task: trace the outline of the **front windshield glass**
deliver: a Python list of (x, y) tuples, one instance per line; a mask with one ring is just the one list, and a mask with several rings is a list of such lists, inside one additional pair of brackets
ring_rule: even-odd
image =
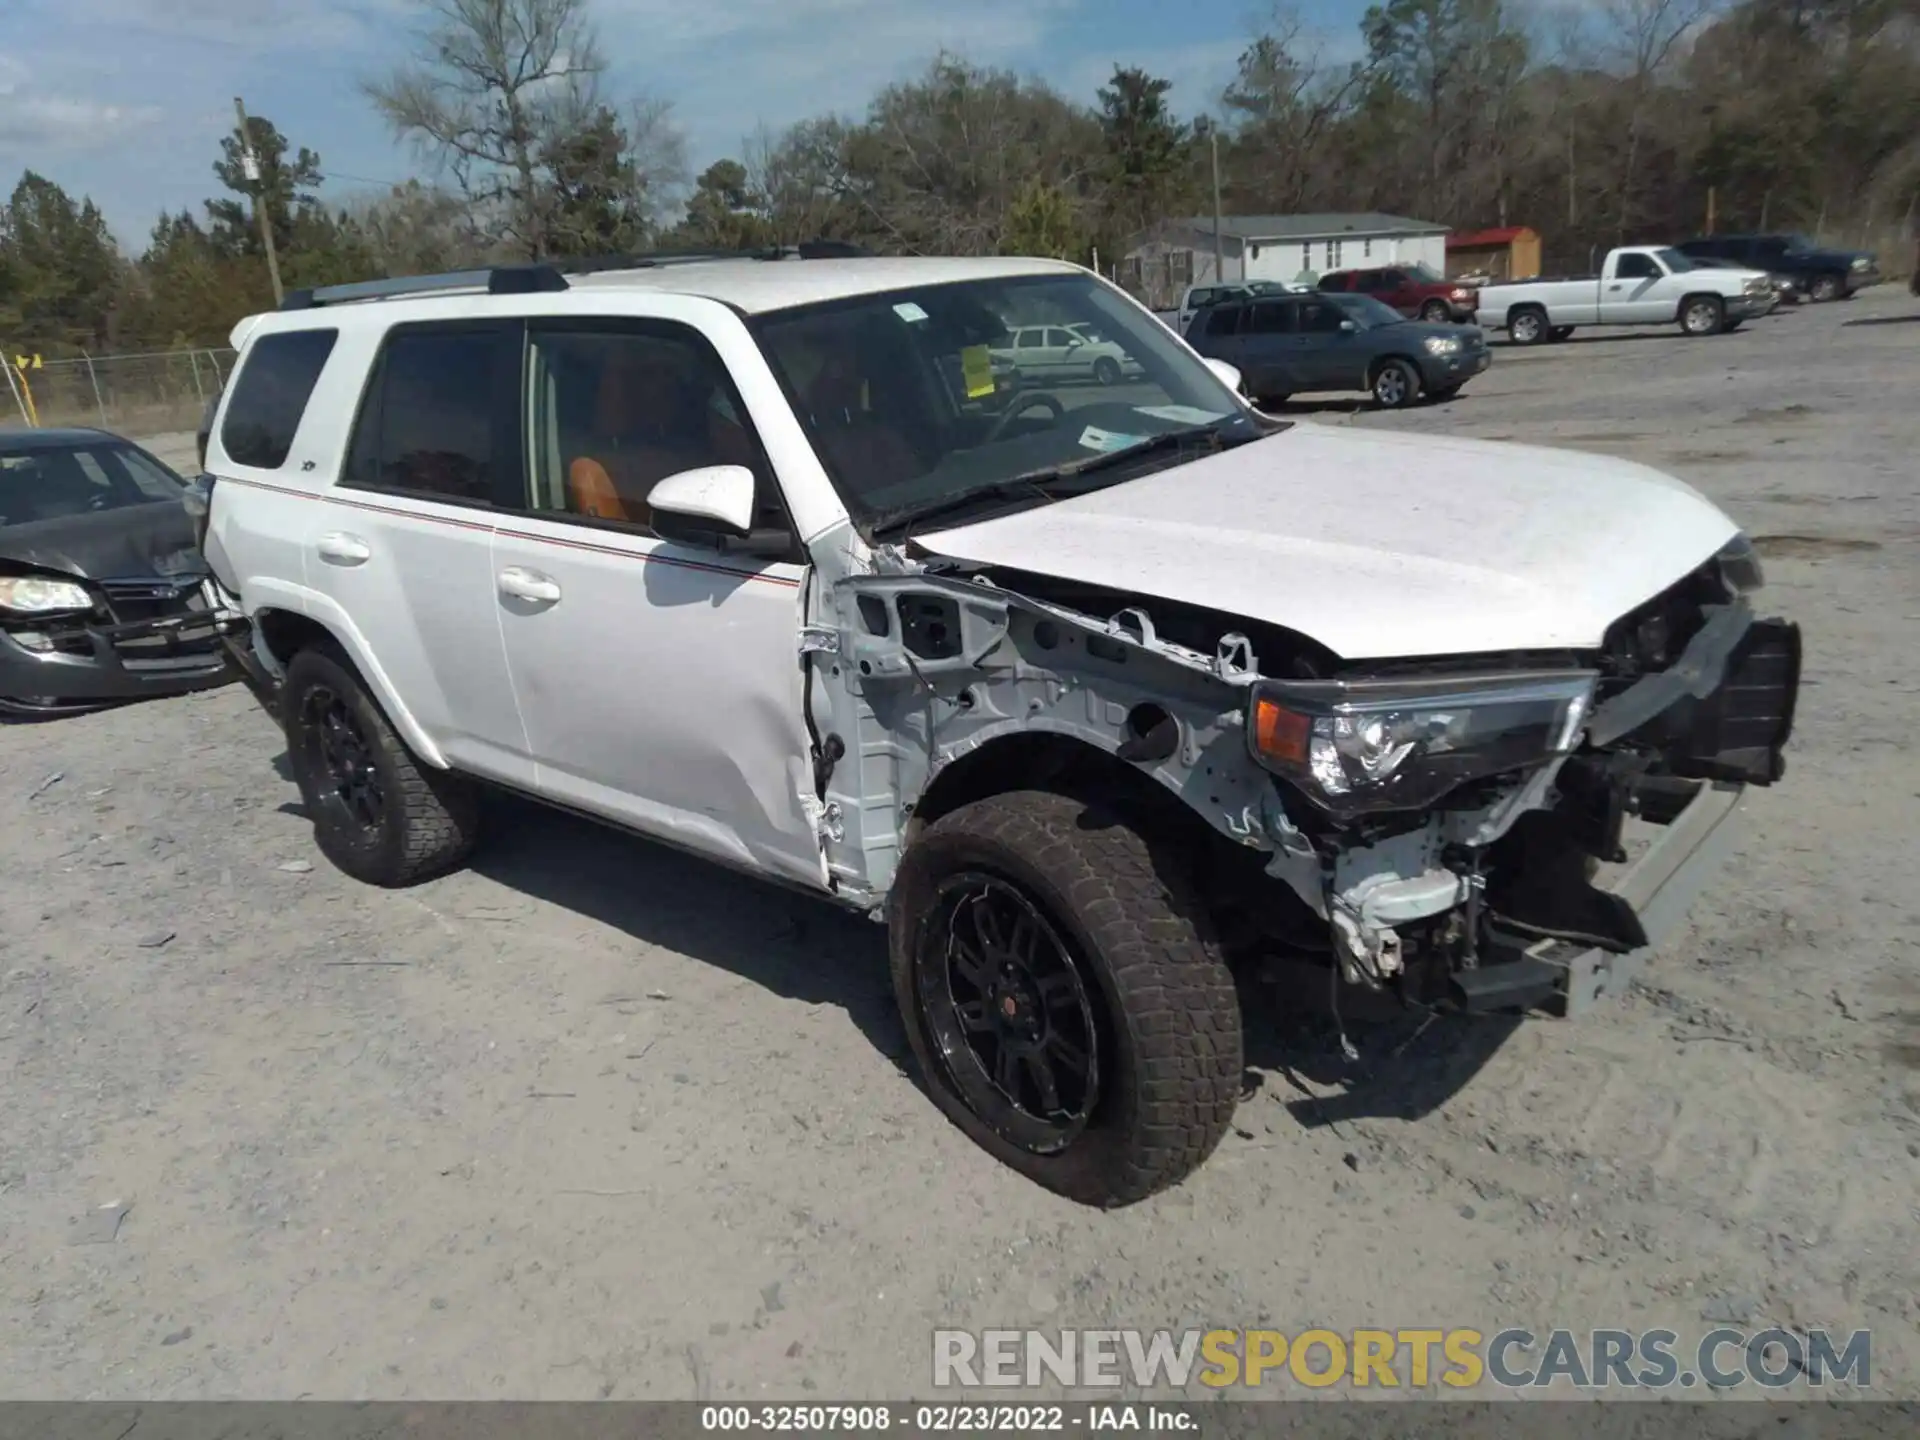
[(1444, 283), (1445, 277), (1425, 262), (1416, 262), (1405, 267), (1408, 274), (1420, 281), (1428, 283)]
[(66, 448), (36, 447), (10, 453), (0, 446), (0, 527), (28, 524), (163, 502), (179, 503), (184, 496), (183, 482), (155, 460), (128, 445), (99, 444)]
[(1334, 292), (1323, 297), (1336, 305), (1363, 329), (1371, 329), (1406, 323), (1404, 316), (1372, 295)]
[(1088, 275), (1041, 274), (932, 285), (775, 312), (754, 322), (756, 337), (850, 513), (862, 528), (881, 531), (933, 510), (959, 524), (968, 496), (1018, 488), (1037, 502), (1048, 497), (1037, 482), (1052, 472), (1146, 446), (1137, 462), (1099, 466), (1101, 483), (1113, 483), (1183, 459), (1177, 440), (1153, 444), (1160, 436), (1190, 432), (1211, 444), (1258, 438), (1269, 430), (1162, 322)]
[(1818, 248), (1816, 242), (1804, 234), (1794, 233), (1785, 237), (1787, 250), (1794, 252), (1809, 251)]
[(1701, 268), (1694, 259), (1675, 249), (1665, 248), (1655, 251), (1656, 256), (1672, 274)]

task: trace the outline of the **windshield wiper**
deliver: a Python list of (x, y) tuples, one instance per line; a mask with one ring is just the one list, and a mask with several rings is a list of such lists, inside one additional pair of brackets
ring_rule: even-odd
[(1088, 474), (1166, 450), (1179, 448), (1187, 443), (1204, 437), (1211, 440), (1215, 451), (1223, 447), (1222, 426), (1230, 420), (1222, 420), (1163, 432), (1122, 448), (1093, 455), (1083, 459), (1023, 473), (1007, 483), (1024, 482), (1034, 485), (1043, 485)]
[(1223, 447), (1222, 427), (1235, 417), (1163, 432), (1126, 447), (1055, 466), (1041, 468), (923, 504), (903, 506), (878, 514), (869, 523), (869, 530), (878, 537), (887, 531), (917, 529), (925, 522), (975, 508), (983, 502), (1013, 502), (1032, 497), (1045, 502), (1061, 498), (1050, 486), (1204, 438), (1211, 439), (1215, 450)]
[(1054, 499), (1040, 484), (1029, 478), (1021, 476), (969, 489), (937, 500), (894, 508), (875, 515), (869, 523), (869, 529), (876, 537), (893, 530), (905, 530), (927, 520), (935, 519), (971, 509), (982, 502), (1011, 501), (1031, 496), (1040, 500)]

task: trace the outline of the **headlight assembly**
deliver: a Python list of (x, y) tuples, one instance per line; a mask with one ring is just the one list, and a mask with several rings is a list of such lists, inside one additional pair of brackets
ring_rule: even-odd
[(1337, 818), (1424, 807), (1470, 781), (1533, 766), (1576, 749), (1593, 696), (1596, 674), (1588, 670), (1377, 681), (1266, 682), (1255, 688), (1249, 721), (1249, 744), (1256, 759), (1297, 786), (1314, 803)]
[(1422, 344), (1429, 354), (1439, 356), (1455, 354), (1460, 350), (1460, 340), (1454, 337), (1433, 336), (1425, 339)]
[(71, 581), (39, 577), (0, 577), (0, 610), (16, 613), (41, 613), (92, 609), (92, 599), (85, 587)]

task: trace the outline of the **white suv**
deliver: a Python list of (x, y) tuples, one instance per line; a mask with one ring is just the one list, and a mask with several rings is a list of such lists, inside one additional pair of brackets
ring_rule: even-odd
[[(1091, 1204), (1123, 1204), (1180, 1180), (1210, 1153), (1242, 1086), (1242, 1028), (1231, 964), (1284, 950), (1345, 981), (1473, 1010), (1581, 1007), (1623, 984), (1724, 847), (1746, 786), (1777, 779), (1798, 683), (1799, 632), (1749, 608), (1760, 571), (1734, 523), (1685, 485), (1638, 466), (1588, 455), (1271, 421), (1124, 292), (1074, 265), (1015, 259), (828, 259), (799, 257), (647, 262), (585, 274), (539, 265), (302, 294), (235, 331), (241, 358), (209, 439), (202, 541), (243, 667), (281, 724), (321, 850), (343, 871), (377, 885), (406, 885), (458, 865), (478, 838), (488, 786), (542, 798), (886, 919), (897, 997), (931, 1096), (976, 1142), (1041, 1183)], [(1026, 325), (1089, 327), (1137, 361), (1138, 377), (1099, 387), (1001, 374), (989, 347)]]

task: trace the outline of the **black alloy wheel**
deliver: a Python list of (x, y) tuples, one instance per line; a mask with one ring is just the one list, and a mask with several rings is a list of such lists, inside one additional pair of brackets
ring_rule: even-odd
[(915, 974), (927, 1030), (944, 1073), (974, 1112), (1001, 1138), (1034, 1156), (1058, 1153), (1082, 1133), (1099, 1100), (1101, 1048), (1092, 989), (1065, 940), (1031, 900), (1008, 880), (981, 871), (949, 875), (937, 890), (934, 913), (922, 931)]

